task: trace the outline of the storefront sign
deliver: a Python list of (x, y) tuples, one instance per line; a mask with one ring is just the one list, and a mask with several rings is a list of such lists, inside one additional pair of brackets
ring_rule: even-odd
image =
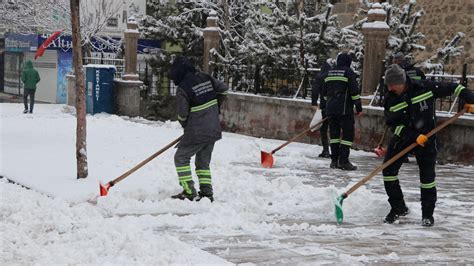
[[(115, 38), (111, 40), (109, 39), (110, 43), (115, 42), (115, 44), (111, 45), (104, 42), (100, 41), (93, 37), (91, 39), (93, 51), (94, 52), (116, 53), (119, 47), (119, 43), (120, 39)], [(72, 47), (72, 37), (69, 35), (61, 35), (52, 42), (47, 48), (49, 50), (62, 50), (63, 52), (67, 52), (71, 51)], [(158, 49), (162, 46), (159, 40), (138, 39), (137, 53), (153, 53), (150, 51)], [(51, 34), (43, 34), (38, 36), (38, 46), (42, 44)], [(103, 38), (106, 40), (108, 38)]]
[[(71, 36), (67, 35), (60, 35), (60, 36), (50, 43), (48, 47), (46, 48), (49, 50), (62, 50), (63, 52), (67, 52), (72, 49), (72, 40)], [(51, 34), (41, 34), (43, 35), (38, 35), (38, 45), (42, 45), (43, 43)]]
[(29, 34), (31, 35), (24, 35), (16, 33), (12, 33), (8, 32), (10, 33), (5, 33), (5, 50), (11, 52), (25, 52), (36, 51), (36, 50), (38, 46), (37, 35)]

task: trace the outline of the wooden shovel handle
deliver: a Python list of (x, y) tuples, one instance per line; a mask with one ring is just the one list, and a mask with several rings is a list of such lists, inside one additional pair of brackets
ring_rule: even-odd
[(113, 180), (108, 183), (111, 187), (112, 186), (124, 179), (137, 170), (167, 150), (171, 147), (178, 143), (183, 137), (183, 135), (181, 136), (158, 151), (143, 161), (136, 165), (136, 166), (129, 170), (125, 173)]
[[(376, 175), (381, 171), (390, 165), (404, 155), (417, 146), (418, 144), (415, 142), (410, 145), (401, 151), (393, 157), (381, 165), (379, 166), (368, 175), (353, 186), (349, 190), (343, 194), (345, 198)], [(432, 130), (426, 135), (428, 138), (432, 136), (453, 122), (467, 111), (465, 107), (455, 115), (450, 118)]]
[(302, 132), (297, 135), (289, 140), (278, 147), (276, 149), (272, 150), (271, 154), (273, 154), (284, 147), (291, 143), (300, 138), (304, 135), (309, 131), (323, 123), (324, 121), (328, 119), (328, 117), (326, 117), (313, 126), (306, 129)]

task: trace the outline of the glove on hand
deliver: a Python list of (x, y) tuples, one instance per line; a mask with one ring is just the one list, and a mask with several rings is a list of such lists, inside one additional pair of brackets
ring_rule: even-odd
[(417, 144), (424, 147), (425, 142), (429, 139), (428, 138), (426, 135), (422, 134), (421, 134), (417, 137), (416, 142)]
[(474, 104), (465, 104), (464, 107), (467, 108), (467, 112), (472, 113), (474, 113)]

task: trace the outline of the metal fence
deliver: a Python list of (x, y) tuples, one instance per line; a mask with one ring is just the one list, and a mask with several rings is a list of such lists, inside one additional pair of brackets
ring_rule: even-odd
[(213, 76), (224, 81), (228, 84), (230, 90), (247, 93), (278, 97), (306, 98), (311, 97), (311, 84), (316, 74), (321, 70), (317, 68), (275, 68), (263, 66), (242, 66), (238, 67), (222, 65), (213, 69)]
[[(148, 62), (137, 62), (137, 74), (139, 75), (139, 79), (144, 82), (147, 87), (146, 94), (154, 95), (155, 94), (163, 94), (176, 95), (176, 86), (168, 79), (167, 74), (167, 70), (159, 68), (153, 69)], [(125, 70), (125, 65), (124, 59), (115, 58), (115, 54), (107, 53), (92, 53), (90, 57), (83, 57), (83, 65), (91, 64), (112, 65), (116, 67), (115, 78), (121, 78)]]
[[(306, 99), (311, 98), (311, 85), (316, 75), (320, 72), (319, 68), (275, 68), (264, 66), (238, 66), (221, 65), (212, 67), (213, 71), (212, 75), (228, 84), (230, 90), (234, 91), (275, 97), (292, 98), (301, 98)], [(168, 70), (163, 68), (152, 68), (148, 62), (140, 62), (137, 66), (137, 71), (139, 78), (147, 87), (146, 94), (153, 95), (176, 95), (176, 87), (172, 81), (167, 77)], [(474, 75), (467, 75), (467, 64), (463, 64), (463, 71), (461, 75), (449, 74), (442, 73), (436, 74), (426, 74), (427, 79), (439, 82), (446, 82), (459, 83), (464, 84), (467, 88), (467, 84), (474, 84)], [(84, 64), (105, 64), (117, 66), (116, 78), (120, 78), (124, 71), (124, 60), (114, 58), (110, 56), (98, 53), (91, 57), (84, 57)], [(436, 111), (456, 112), (464, 104), (459, 105), (459, 100), (454, 96), (448, 96), (436, 100)], [(370, 99), (369, 105), (382, 107), (387, 90), (382, 78), (373, 96), (365, 97)]]
[(124, 63), (124, 59), (122, 59), (116, 58), (115, 54), (111, 53), (92, 53), (90, 57), (83, 57), (83, 65), (91, 64), (112, 65), (116, 67), (115, 79), (116, 78), (121, 78), (123, 73), (124, 73), (125, 68)]

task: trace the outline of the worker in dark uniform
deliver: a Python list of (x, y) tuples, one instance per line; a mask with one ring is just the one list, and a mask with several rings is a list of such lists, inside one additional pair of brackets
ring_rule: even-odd
[(398, 52), (393, 56), (393, 60), (392, 62), (393, 64), (397, 64), (402, 68), (405, 70), (407, 76), (412, 80), (424, 80), (427, 78), (426, 77), (423, 71), (419, 68), (414, 66), (414, 64), (409, 64), (408, 60), (404, 54), (400, 52)]
[[(406, 75), (412, 80), (418, 81), (421, 80), (426, 80), (426, 77), (424, 73), (420, 68), (416, 67), (412, 64), (409, 63), (407, 58), (403, 53), (399, 52), (395, 54), (394, 54), (392, 63), (398, 65), (405, 70)], [(403, 156), (403, 163), (409, 163), (409, 158), (407, 157), (412, 157), (414, 156), (413, 152), (410, 152)]]
[[(328, 62), (324, 62), (321, 67), (320, 72), (316, 74), (313, 80), (312, 85), (312, 107), (314, 111), (317, 111), (319, 107), (321, 109), (322, 119), (326, 118), (326, 100), (322, 96), (320, 97), (322, 89), (324, 85), (324, 79), (328, 72), (331, 67)], [(329, 121), (325, 120), (320, 128), (321, 143), (323, 147), (323, 151), (319, 155), (319, 157), (326, 158), (330, 158), (331, 156), (329, 150), (329, 142), (328, 135)], [(318, 106), (318, 98), (320, 103)]]
[[(389, 160), (398, 153), (414, 142), (420, 144), (413, 150), (419, 167), (420, 179), (422, 222), (422, 226), (432, 226), (434, 222), (433, 214), (437, 197), (435, 177), (435, 167), (437, 151), (436, 136), (427, 139), (426, 134), (436, 127), (435, 110), (435, 99), (455, 94), (470, 103), (474, 103), (474, 95), (461, 85), (453, 83), (438, 83), (425, 80), (421, 81), (411, 80), (400, 66), (392, 64), (385, 73), (385, 83), (389, 90), (385, 98), (384, 112), (387, 126), (392, 130), (393, 136), (389, 143), (384, 162)], [(402, 164), (401, 158), (383, 170), (383, 179), (391, 209), (383, 222), (394, 223), (399, 217), (410, 213), (405, 203), (398, 176), (399, 170)]]
[[(191, 61), (187, 58), (183, 56), (178, 56), (173, 62), (169, 75), (176, 85), (178, 86), (176, 96), (178, 119), (184, 129), (184, 134), (182, 139), (179, 143), (174, 159), (177, 173), (179, 178), (179, 183), (182, 187), (184, 191), (171, 197), (177, 199), (199, 200), (204, 197), (208, 198), (211, 202), (214, 200), (210, 166), (211, 157), (215, 142), (222, 138), (219, 116), (219, 108), (224, 99), (227, 94), (227, 86), (223, 83), (202, 72), (197, 71)], [(198, 195), (195, 189), (191, 171), (190, 158), (196, 154), (195, 163), (195, 170), (198, 177), (200, 190)]]
[(322, 95), (326, 98), (326, 114), (329, 118), (331, 157), (331, 162), (330, 167), (346, 170), (355, 170), (358, 168), (351, 164), (349, 160), (350, 149), (354, 139), (355, 132), (354, 123), (354, 104), (358, 115), (362, 112), (362, 107), (360, 97), (360, 91), (356, 79), (356, 74), (352, 71), (350, 67), (352, 59), (349, 54), (343, 53), (338, 56), (336, 66), (330, 69), (324, 79), (325, 82)]

